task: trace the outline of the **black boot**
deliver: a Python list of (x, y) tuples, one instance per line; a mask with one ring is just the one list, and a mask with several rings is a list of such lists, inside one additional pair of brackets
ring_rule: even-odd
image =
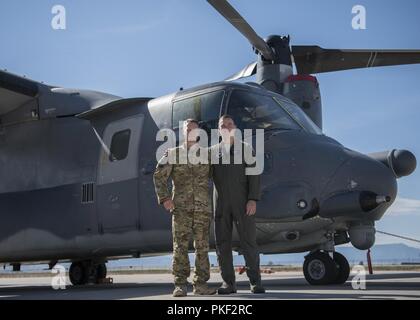
[(217, 293), (220, 295), (227, 295), (232, 294), (237, 292), (236, 285), (234, 284), (228, 284), (225, 282), (221, 285), (222, 286), (218, 288)]
[(259, 283), (260, 284), (251, 284), (250, 288), (252, 293), (257, 294), (264, 294), (265, 292), (265, 290), (263, 286)]

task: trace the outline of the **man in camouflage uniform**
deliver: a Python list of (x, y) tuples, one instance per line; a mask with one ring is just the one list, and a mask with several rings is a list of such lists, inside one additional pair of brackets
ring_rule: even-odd
[[(199, 128), (198, 122), (190, 118), (184, 122), (183, 130), (185, 141), (181, 146), (168, 150), (165, 155), (158, 163), (154, 176), (155, 190), (159, 201), (172, 215), (173, 255), (173, 270), (175, 289), (173, 293), (174, 297), (182, 297), (187, 295), (187, 279), (190, 274), (190, 266), (188, 254), (190, 237), (193, 236), (195, 252), (195, 274), (193, 280), (194, 294), (203, 295), (210, 295), (215, 294), (216, 290), (208, 288), (207, 283), (210, 277), (210, 267), (208, 254), (209, 248), (209, 236), (211, 217), (211, 205), (209, 197), (209, 187), (210, 167), (209, 163), (192, 164), (187, 152), (193, 147), (199, 152), (205, 152), (208, 161), (208, 150), (198, 147), (197, 140), (192, 131)], [(168, 178), (172, 179), (172, 197), (168, 192)]]

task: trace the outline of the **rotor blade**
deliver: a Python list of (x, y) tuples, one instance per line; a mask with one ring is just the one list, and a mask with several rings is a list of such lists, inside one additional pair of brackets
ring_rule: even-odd
[(226, 79), (224, 80), (227, 81), (234, 81), (243, 78), (249, 77), (255, 74), (257, 70), (257, 62), (255, 62), (250, 64), (249, 64), (244, 68), (240, 71)]
[(272, 50), (264, 40), (260, 37), (258, 35), (240, 14), (225, 0), (207, 0), (210, 5), (211, 5), (226, 19), (244, 36), (245, 36), (252, 45), (263, 55), (265, 59), (269, 60), (273, 60), (274, 56)]
[(420, 51), (416, 50), (354, 50), (324, 49), (318, 46), (293, 46), (292, 51), (295, 64), (299, 74), (311, 74), (329, 72), (361, 68), (388, 66), (420, 63)]

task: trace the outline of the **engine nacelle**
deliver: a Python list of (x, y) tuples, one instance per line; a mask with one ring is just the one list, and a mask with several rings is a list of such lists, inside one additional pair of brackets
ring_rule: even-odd
[(322, 109), (321, 96), (320, 91), (319, 84), (316, 77), (309, 75), (290, 75), (284, 83), (283, 91), (283, 95), (290, 99), (298, 105), (311, 119), (321, 130), (322, 128)]

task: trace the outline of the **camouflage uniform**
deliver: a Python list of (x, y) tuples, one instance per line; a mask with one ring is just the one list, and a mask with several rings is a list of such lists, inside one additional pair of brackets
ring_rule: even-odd
[[(177, 148), (169, 149), (165, 155), (158, 163), (154, 176), (155, 190), (160, 204), (172, 197), (175, 208), (172, 213), (173, 257), (173, 273), (176, 286), (182, 286), (187, 284), (187, 279), (190, 274), (190, 265), (188, 255), (189, 241), (192, 234), (196, 256), (195, 261), (195, 274), (193, 280), (193, 285), (199, 285), (204, 284), (210, 279), (210, 267), (208, 255), (209, 247), (209, 232), (211, 217), (211, 206), (209, 192), (210, 164), (191, 164), (187, 155), (187, 149), (185, 144)], [(169, 194), (168, 183), (170, 177), (172, 181), (172, 196)], [(170, 159), (176, 159), (176, 164), (165, 163)], [(201, 153), (205, 149), (200, 149)], [(208, 149), (204, 152), (208, 153)]]

